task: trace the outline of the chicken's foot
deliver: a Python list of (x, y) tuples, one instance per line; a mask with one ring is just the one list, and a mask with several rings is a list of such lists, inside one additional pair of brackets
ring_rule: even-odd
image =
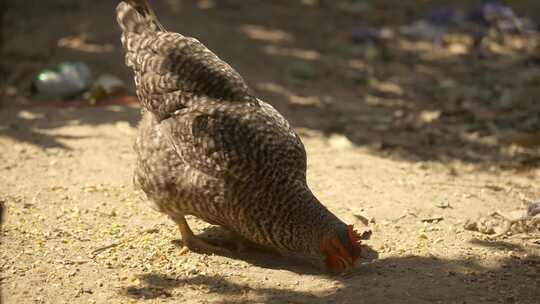
[(219, 253), (226, 254), (230, 254), (230, 250), (223, 247), (217, 246), (212, 244), (205, 240), (194, 235), (188, 224), (184, 216), (174, 219), (181, 233), (183, 246), (181, 250), (181, 254), (191, 251), (202, 250), (200, 251)]

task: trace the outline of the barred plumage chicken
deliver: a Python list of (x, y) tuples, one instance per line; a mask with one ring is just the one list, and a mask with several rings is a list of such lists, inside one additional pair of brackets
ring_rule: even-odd
[(122, 43), (126, 52), (126, 65), (133, 70), (138, 97), (142, 105), (142, 119), (135, 147), (138, 157), (135, 172), (134, 181), (161, 212), (170, 216), (179, 227), (184, 245), (190, 249), (194, 248), (222, 252), (223, 248), (195, 236), (186, 222), (185, 215), (194, 215), (209, 223), (221, 226), (260, 246), (276, 251), (284, 255), (304, 258), (333, 272), (344, 272), (352, 268), (360, 253), (360, 238), (351, 225), (346, 225), (319, 202), (306, 184), (306, 152), (300, 139), (283, 116), (268, 104), (255, 97), (239, 74), (196, 39), (165, 31), (146, 1), (131, 0), (121, 2), (117, 8), (117, 18), (122, 31)]

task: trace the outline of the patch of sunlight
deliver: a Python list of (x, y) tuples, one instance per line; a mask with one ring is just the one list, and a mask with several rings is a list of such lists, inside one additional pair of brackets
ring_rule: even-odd
[(327, 145), (332, 148), (337, 149), (349, 149), (353, 147), (354, 146), (352, 142), (345, 136), (340, 134), (333, 134), (328, 138), (327, 143)]
[(449, 53), (453, 55), (463, 55), (469, 53), (474, 43), (472, 37), (467, 35), (459, 34), (448, 34), (445, 39), (448, 44), (446, 48)]
[(500, 150), (501, 154), (512, 157), (519, 154), (527, 153), (527, 149), (526, 148), (516, 144), (512, 144), (508, 146), (503, 146), (499, 147), (499, 152)]
[(323, 107), (325, 103), (330, 102), (330, 98), (324, 98), (324, 96), (322, 100), (319, 96), (300, 96), (294, 93), (282, 86), (274, 83), (263, 83), (256, 85), (257, 89), (271, 93), (278, 94), (286, 97), (289, 102), (296, 105), (308, 106)]
[(293, 36), (285, 31), (274, 29), (270, 29), (262, 26), (254, 25), (243, 25), (240, 29), (243, 33), (247, 35), (250, 39), (262, 41), (278, 43), (283, 42), (289, 42), (293, 40)]
[(18, 113), (18, 117), (27, 120), (34, 120), (41, 119), (45, 118), (45, 115), (41, 113), (35, 113), (25, 110), (23, 110)]
[(399, 95), (399, 96), (403, 95), (404, 91), (399, 85), (391, 82), (380, 81), (375, 79), (370, 79), (369, 84), (370, 87), (378, 91), (385, 93)]
[(319, 60), (321, 56), (317, 51), (309, 50), (294, 48), (290, 48), (280, 47), (272, 45), (269, 45), (264, 48), (265, 53), (272, 55), (277, 55), (284, 56), (293, 57), (305, 60), (313, 61), (314, 60)]
[(417, 53), (422, 52), (429, 52), (434, 50), (434, 44), (430, 41), (413, 41), (402, 39), (400, 39), (398, 43), (399, 48), (403, 50)]
[(70, 126), (77, 126), (82, 125), (82, 122), (80, 120), (76, 119), (69, 119), (71, 120), (66, 120), (65, 125)]
[(446, 49), (441, 49), (439, 50), (435, 50), (431, 52), (426, 52), (419, 54), (419, 58), (427, 62), (434, 62), (442, 60), (446, 60), (448, 64), (450, 62), (449, 60), (455, 59), (452, 62), (456, 63), (461, 62), (459, 58), (460, 54), (455, 54), (450, 52)]
[(368, 94), (365, 98), (365, 102), (367, 105), (384, 107), (391, 108), (397, 107), (402, 108), (410, 108), (404, 100), (395, 98), (382, 98)]
[(438, 46), (431, 41), (414, 41), (403, 39), (399, 40), (399, 48), (408, 51), (419, 54), (422, 59), (429, 60), (434, 60), (467, 54), (470, 52), (473, 42), (471, 38), (460, 35), (448, 35), (445, 40), (446, 44), (444, 47)]
[(65, 48), (90, 53), (104, 53), (113, 52), (116, 48), (111, 44), (100, 44), (89, 42), (86, 34), (80, 34), (78, 35), (70, 36), (62, 38), (58, 41), (57, 46), (61, 48)]
[(491, 52), (495, 54), (508, 56), (511, 57), (516, 56), (515, 51), (513, 48), (505, 46), (495, 42), (491, 42), (487, 44), (488, 48)]
[(211, 9), (215, 7), (216, 5), (215, 1), (211, 0), (201, 0), (197, 1), (197, 6), (199, 9), (203, 9), (203, 10), (207, 9)]
[(106, 107), (106, 108), (112, 112), (125, 112), (126, 110), (126, 108), (122, 106), (118, 105), (110, 105)]
[(469, 53), (469, 49), (468, 48), (465, 44), (459, 43), (451, 43), (448, 47), (448, 52), (453, 55), (463, 55)]
[(298, 127), (294, 129), (303, 137), (325, 137), (324, 133), (321, 131), (307, 128), (303, 127)]
[(505, 43), (510, 47), (516, 50), (525, 50), (531, 48), (533, 48), (537, 46), (538, 42), (537, 40), (530, 39), (526, 37), (520, 37), (518, 36), (514, 37), (510, 36), (511, 37), (505, 37)]
[(432, 111), (426, 110), (420, 112), (418, 117), (421, 122), (426, 123), (431, 123), (437, 120), (441, 117), (442, 114), (441, 111), (437, 110)]
[(368, 66), (365, 61), (357, 59), (353, 59), (348, 61), (348, 66), (354, 69), (363, 70), (368, 70)]
[(301, 96), (293, 95), (288, 98), (290, 103), (293, 104), (306, 106), (310, 106), (323, 107), (324, 104), (318, 96), (305, 96), (307, 97)]
[(477, 132), (460, 132), (459, 134), (459, 138), (464, 141), (466, 142), (480, 144), (480, 145), (496, 147), (499, 143), (499, 141), (497, 137), (492, 135), (488, 136), (483, 136)]
[(256, 85), (257, 88), (264, 91), (281, 95), (285, 96), (289, 96), (294, 94), (286, 88), (282, 86), (275, 83), (269, 82), (264, 82), (266, 83), (261, 83)]

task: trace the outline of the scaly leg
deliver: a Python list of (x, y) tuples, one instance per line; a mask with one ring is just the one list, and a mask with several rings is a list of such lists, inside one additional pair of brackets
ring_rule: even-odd
[(183, 247), (181, 250), (181, 254), (185, 253), (190, 250), (192, 251), (198, 249), (207, 252), (223, 253), (228, 254), (231, 252), (228, 249), (211, 244), (207, 241), (200, 238), (194, 235), (188, 224), (184, 216), (174, 219), (179, 228), (182, 237)]

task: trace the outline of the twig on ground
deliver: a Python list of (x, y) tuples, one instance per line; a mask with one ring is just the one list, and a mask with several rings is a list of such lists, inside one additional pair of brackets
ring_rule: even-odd
[[(127, 242), (135, 238), (136, 237), (130, 237), (125, 239), (116, 241), (104, 246), (99, 247), (90, 252), (90, 255), (94, 256), (102, 252), (107, 250), (118, 246), (125, 242)], [(160, 230), (159, 229), (156, 225), (156, 227), (149, 228), (141, 231), (141, 234), (150, 233), (156, 233)]]
[(444, 218), (441, 216), (432, 216), (434, 217), (423, 218), (419, 220), (422, 222), (427, 222), (429, 223), (442, 221)]

